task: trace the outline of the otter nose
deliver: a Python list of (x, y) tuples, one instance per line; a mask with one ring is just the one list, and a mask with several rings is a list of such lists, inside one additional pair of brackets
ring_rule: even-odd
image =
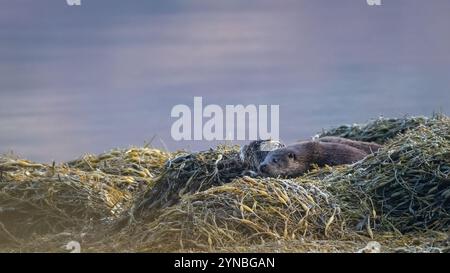
[(267, 171), (268, 165), (266, 164), (261, 164), (259, 167), (259, 171), (262, 173), (266, 173)]

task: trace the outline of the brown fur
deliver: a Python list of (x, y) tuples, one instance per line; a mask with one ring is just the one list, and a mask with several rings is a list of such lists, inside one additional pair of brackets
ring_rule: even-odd
[(382, 146), (378, 144), (373, 142), (369, 142), (357, 141), (339, 137), (335, 137), (329, 136), (331, 137), (323, 137), (318, 139), (318, 141), (323, 142), (339, 143), (342, 144), (346, 145), (351, 146), (364, 151), (369, 154), (378, 151)]
[[(338, 142), (338, 140), (328, 139), (328, 141), (309, 141), (301, 142), (279, 149), (270, 152), (260, 165), (259, 170), (263, 175), (272, 176), (288, 176), (286, 177), (300, 176), (311, 168), (313, 164), (317, 164), (319, 166), (329, 165), (330, 166), (346, 164), (350, 164), (360, 160), (370, 153), (365, 150), (356, 148), (356, 147)], [(356, 144), (364, 146), (361, 142)]]

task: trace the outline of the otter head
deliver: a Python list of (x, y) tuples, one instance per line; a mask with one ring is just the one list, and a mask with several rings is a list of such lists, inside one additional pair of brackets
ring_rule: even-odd
[(294, 147), (287, 147), (279, 149), (270, 152), (259, 166), (259, 171), (262, 175), (267, 176), (278, 177), (276, 176), (289, 177), (298, 176), (302, 174), (307, 171), (308, 167), (305, 163), (306, 162), (303, 158)]

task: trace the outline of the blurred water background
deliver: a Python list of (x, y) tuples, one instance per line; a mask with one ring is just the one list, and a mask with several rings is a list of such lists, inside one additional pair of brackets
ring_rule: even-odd
[(205, 104), (280, 104), (280, 135), (284, 143), (310, 137), (322, 129), (345, 123), (362, 122), (378, 116), (430, 115), (435, 111), (450, 112), (450, 1), (384, 0), (382, 7), (369, 7), (364, 0), (217, 0), (83, 0), (80, 7), (69, 7), (64, 0), (0, 0), (0, 152), (12, 151), (29, 159), (42, 161), (69, 160), (85, 153), (98, 153), (117, 147), (140, 146), (153, 138), (153, 146), (174, 150), (181, 148), (199, 150), (215, 146), (218, 142), (198, 141), (174, 141), (169, 134), (174, 119), (169, 114), (175, 104), (193, 105), (193, 96), (202, 96)]

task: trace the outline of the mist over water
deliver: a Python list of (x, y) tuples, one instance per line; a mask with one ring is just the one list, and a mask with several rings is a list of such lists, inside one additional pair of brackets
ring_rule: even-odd
[(170, 117), (172, 106), (179, 104), (193, 105), (193, 96), (202, 96), (205, 104), (280, 105), (280, 138), (287, 143), (311, 136), (325, 128), (346, 123), (362, 122), (378, 116), (431, 115), (435, 110), (449, 114), (450, 88), (450, 1), (385, 0), (382, 7), (369, 7), (365, 1), (345, 0), (338, 1), (320, 0), (237, 0), (215, 1), (206, 0), (120, 1), (82, 0), (82, 7), (68, 7), (64, 1), (46, 0), (0, 0), (0, 153), (12, 150), (23, 157), (38, 161), (69, 160), (86, 153), (98, 153), (117, 147), (139, 146), (152, 139), (155, 146), (171, 150), (182, 149), (200, 150), (215, 146), (218, 142), (198, 141), (174, 141), (169, 134), (174, 119)]

